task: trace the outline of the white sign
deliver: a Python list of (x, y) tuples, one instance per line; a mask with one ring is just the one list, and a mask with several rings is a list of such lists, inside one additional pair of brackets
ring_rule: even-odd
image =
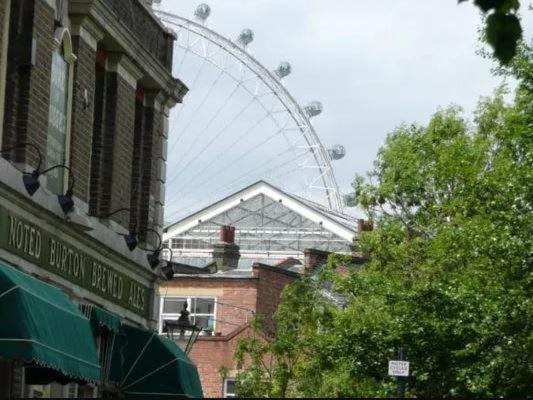
[(409, 362), (405, 361), (390, 360), (389, 362), (388, 369), (388, 375), (395, 376), (402, 376), (406, 377), (409, 376)]

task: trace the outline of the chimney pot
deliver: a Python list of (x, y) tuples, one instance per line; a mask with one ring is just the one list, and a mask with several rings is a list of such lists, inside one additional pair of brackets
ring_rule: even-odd
[(219, 234), (220, 243), (214, 245), (213, 252), (213, 257), (219, 271), (225, 271), (238, 268), (238, 262), (240, 258), (239, 246), (235, 245), (235, 227), (228, 226), (221, 226)]
[(228, 226), (224, 225), (226, 226), (221, 226), (219, 235), (219, 239), (220, 243), (233, 244), (235, 241), (235, 227)]

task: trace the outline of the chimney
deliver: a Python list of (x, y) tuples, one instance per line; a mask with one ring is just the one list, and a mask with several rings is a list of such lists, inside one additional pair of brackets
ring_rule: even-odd
[(316, 249), (304, 249), (304, 267), (306, 272), (313, 272), (313, 270), (321, 266), (327, 262), (328, 257), (331, 252), (324, 251)]
[(357, 220), (358, 232), (371, 231), (373, 230), (373, 225), (371, 221), (366, 221), (363, 219), (359, 219)]
[(220, 227), (219, 243), (215, 244), (213, 250), (213, 259), (217, 266), (218, 271), (226, 271), (238, 268), (238, 262), (240, 258), (239, 246), (235, 245), (235, 227), (225, 226)]

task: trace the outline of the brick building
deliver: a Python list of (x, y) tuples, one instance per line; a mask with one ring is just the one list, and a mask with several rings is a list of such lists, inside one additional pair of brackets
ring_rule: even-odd
[[(286, 285), (298, 278), (299, 273), (285, 268), (256, 263), (250, 270), (232, 269), (217, 273), (180, 273), (180, 266), (175, 268), (178, 273), (169, 281), (160, 287), (161, 300), (161, 332), (166, 320), (176, 320), (186, 301), (191, 314), (191, 322), (204, 327), (207, 332), (200, 335), (191, 350), (190, 357), (197, 366), (205, 397), (232, 397), (237, 370), (233, 356), (238, 340), (251, 333), (250, 322), (255, 315), (268, 317), (272, 316), (279, 302), (281, 293)], [(221, 374), (221, 367), (229, 372), (224, 378)]]
[[(111, 344), (120, 337), (150, 338), (150, 346), (160, 343), (149, 331), (157, 326), (159, 308), (157, 292), (163, 277), (155, 259), (151, 266), (147, 257), (160, 245), (157, 235), (162, 229), (169, 110), (183, 99), (187, 89), (172, 73), (174, 35), (161, 24), (147, 4), (139, 0), (0, 0), (0, 393), (0, 397), (48, 397), (110, 395), (136, 390), (144, 394), (138, 383), (126, 385), (124, 364), (115, 368), (116, 350)], [(144, 372), (135, 370), (131, 376)]]
[[(234, 391), (236, 371), (233, 355), (238, 339), (250, 333), (249, 322), (254, 315), (263, 315), (269, 321), (278, 304), (283, 288), (299, 276), (305, 264), (311, 271), (323, 265), (331, 251), (350, 254), (358, 227), (357, 222), (347, 215), (334, 212), (310, 201), (289, 194), (261, 180), (164, 228), (165, 257), (171, 257), (175, 277), (160, 287), (161, 303), (160, 331), (164, 331), (165, 321), (177, 321), (186, 302), (192, 323), (203, 328), (204, 332), (192, 348), (190, 357), (197, 364), (205, 395), (212, 397), (230, 397)], [(230, 372), (224, 380), (220, 372), (221, 367)]]

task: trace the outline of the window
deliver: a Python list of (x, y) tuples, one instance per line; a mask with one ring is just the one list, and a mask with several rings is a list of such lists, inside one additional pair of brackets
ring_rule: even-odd
[(160, 332), (162, 332), (164, 321), (175, 321), (179, 318), (184, 305), (187, 304), (187, 309), (190, 313), (189, 317), (192, 324), (194, 324), (204, 330), (213, 331), (215, 327), (215, 305), (216, 301), (215, 298), (209, 297), (164, 297), (161, 302), (160, 325)]
[(234, 378), (225, 378), (224, 381), (223, 386), (224, 384), (223, 391), (223, 397), (228, 398), (232, 398), (236, 397), (236, 379)]
[[(62, 28), (58, 28), (55, 35), (58, 46), (54, 51), (52, 55), (50, 97), (47, 142), (46, 152), (47, 168), (60, 164), (65, 165), (69, 165), (70, 127), (70, 115), (72, 103), (72, 85), (73, 65), (75, 58), (72, 52), (72, 46), (70, 36), (67, 29)], [(51, 170), (47, 175), (47, 185), (50, 190), (55, 193), (60, 194), (64, 192), (68, 176), (67, 170), (59, 168)]]
[(172, 249), (182, 249), (184, 246), (184, 239), (180, 238), (172, 238)]

